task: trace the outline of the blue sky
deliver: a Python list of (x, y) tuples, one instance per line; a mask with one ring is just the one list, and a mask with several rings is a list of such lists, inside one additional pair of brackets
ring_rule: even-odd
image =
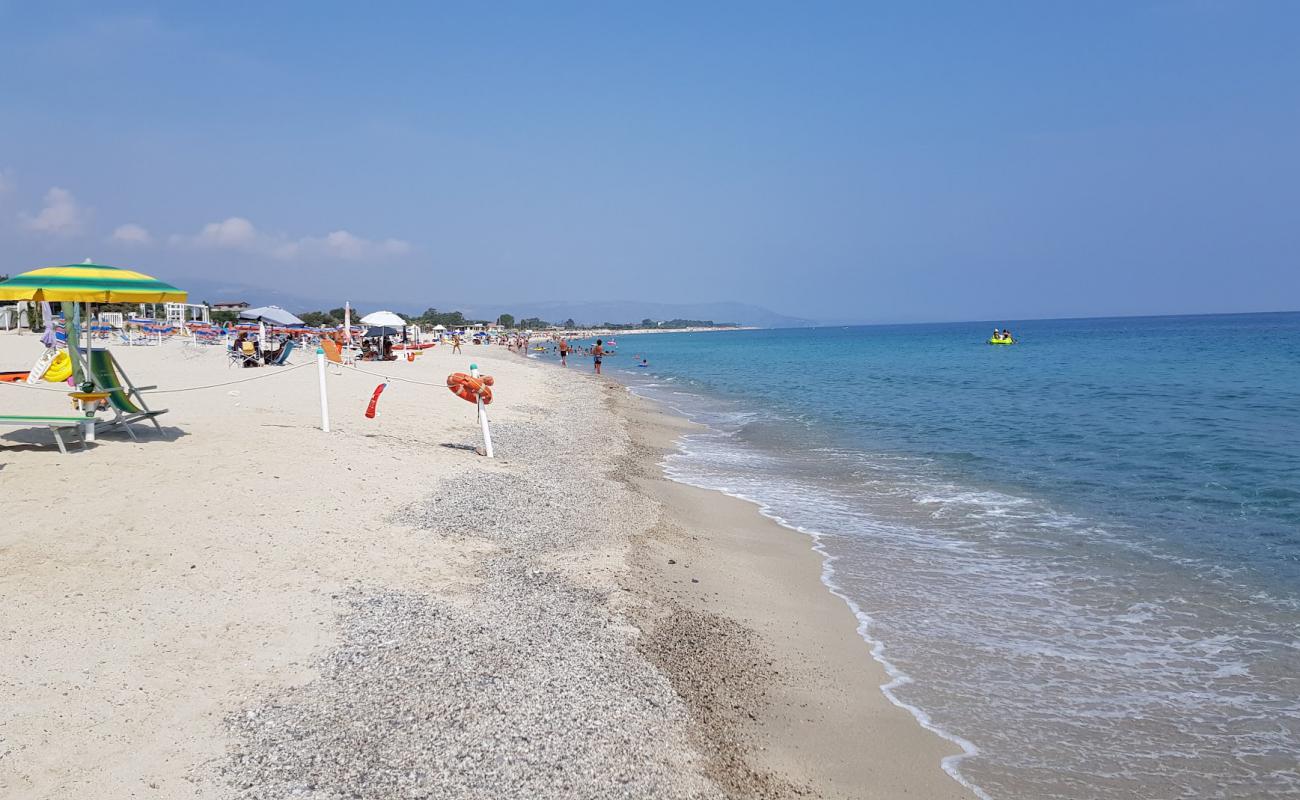
[(891, 321), (1296, 309), (1300, 299), (1300, 4), (1286, 2), (764, 3), (239, 4), (0, 2), (0, 272), (83, 259), (135, 266), (180, 284), (203, 275), (324, 297), (394, 297), (424, 305), (527, 300), (743, 301), (813, 318)]

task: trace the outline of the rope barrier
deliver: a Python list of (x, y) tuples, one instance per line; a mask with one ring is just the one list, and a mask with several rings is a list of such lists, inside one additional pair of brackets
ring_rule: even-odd
[[(149, 390), (143, 393), (151, 395), (156, 394), (179, 393), (217, 388), (269, 378), (288, 373), (311, 365), (310, 362), (286, 367), (282, 367), (268, 373), (231, 381), (207, 385), (174, 389), (165, 389)], [(50, 388), (23, 382), (13, 383), (5, 381), (0, 383), (2, 385), (41, 391), (49, 391), (67, 394), (68, 388)]]
[[(149, 390), (146, 394), (158, 394), (179, 393), (217, 388), (268, 378), (294, 371), (311, 365), (310, 362), (276, 369), (274, 372), (231, 381), (207, 385), (174, 389), (163, 389)], [(446, 383), (434, 383), (398, 376), (387, 375), (369, 371), (353, 365), (352, 369), (357, 372), (379, 378), (386, 381), (396, 381), (438, 388), (444, 388)], [(21, 382), (17, 383), (0, 382), (0, 385), (11, 386), (41, 391), (50, 391), (66, 394), (67, 389), (50, 388)]]
[(4, 381), (0, 381), (0, 386), (11, 386), (17, 388), (22, 388), (32, 390), (58, 392), (62, 394), (66, 394), (68, 390), (66, 384), (64, 389), (51, 388), (32, 384), (28, 384), (23, 381), (16, 382)]
[(274, 372), (237, 380), (202, 386), (171, 389), (149, 390), (147, 394), (154, 394), (177, 393), (224, 387), (282, 375), (311, 365), (308, 363), (304, 363), (276, 369)]
[(433, 383), (407, 378), (394, 376), (372, 372), (353, 366), (353, 369), (358, 372), (380, 378), (386, 381), (400, 381), (414, 384), (439, 388), (445, 387), (446, 383)]

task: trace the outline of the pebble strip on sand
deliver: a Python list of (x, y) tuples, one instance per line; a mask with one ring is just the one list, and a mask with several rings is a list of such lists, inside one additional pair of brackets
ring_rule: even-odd
[(649, 501), (608, 476), (628, 442), (619, 420), (608, 415), (598, 392), (580, 392), (561, 408), (533, 409), (529, 422), (494, 427), (498, 463), (479, 462), (461, 478), (444, 482), (403, 520), (432, 536), (477, 538), (492, 543), (471, 590), (452, 595), (420, 595), (364, 586), (340, 597), (340, 645), (320, 659), (316, 680), (263, 698), (229, 717), (232, 751), (217, 768), (231, 798), (705, 798), (724, 794), (704, 773), (703, 759), (689, 741), (686, 711), (668, 679), (639, 650), (639, 633), (607, 599), (618, 590), (610, 578), (588, 577), (594, 553), (623, 550), (656, 519)]

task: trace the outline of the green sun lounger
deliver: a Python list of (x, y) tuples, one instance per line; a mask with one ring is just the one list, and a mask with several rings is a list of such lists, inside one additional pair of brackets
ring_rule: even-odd
[[(59, 450), (63, 455), (68, 453), (63, 439), (60, 430), (64, 428), (71, 428), (80, 432), (82, 425), (87, 422), (86, 416), (73, 417), (12, 415), (0, 415), (0, 425), (15, 427), (48, 427), (52, 433)], [(84, 434), (81, 438), (81, 449), (86, 450)]]
[(109, 393), (108, 399), (115, 418), (98, 423), (96, 429), (121, 427), (135, 440), (136, 436), (131, 427), (132, 422), (152, 421), (161, 436), (162, 429), (156, 418), (167, 410), (150, 410), (146, 404), (141, 393), (156, 386), (135, 386), (128, 380), (109, 350), (93, 349), (88, 352), (91, 377), (99, 390)]

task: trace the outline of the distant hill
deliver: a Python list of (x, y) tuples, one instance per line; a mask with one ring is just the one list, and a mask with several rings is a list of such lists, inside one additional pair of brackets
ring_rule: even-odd
[[(590, 302), (570, 302), (564, 301), (480, 304), (455, 302), (444, 299), (394, 298), (380, 299), (352, 296), (352, 304), (364, 312), (384, 309), (416, 315), (432, 306), (444, 311), (461, 310), (467, 318), (493, 320), (503, 313), (513, 314), (516, 319), (535, 317), (558, 324), (570, 318), (583, 325), (597, 325), (601, 323), (640, 323), (643, 319), (664, 320), (681, 319), (708, 320), (761, 328), (807, 327), (819, 324), (811, 320), (783, 315), (763, 307), (732, 302), (673, 304), (630, 301)], [(273, 304), (294, 312), (335, 308), (343, 305), (343, 298), (314, 297), (294, 291), (284, 291), (235, 282), (195, 278), (182, 280), (178, 283), (188, 291), (192, 303), (246, 301), (255, 306)], [(384, 290), (380, 287), (375, 287), (376, 295)]]
[(709, 320), (762, 328), (807, 327), (815, 325), (814, 321), (783, 315), (763, 307), (733, 302), (672, 304), (631, 301), (593, 302), (574, 302), (556, 301), (462, 307), (466, 315), (478, 318), (494, 318), (502, 313), (511, 313), (518, 319), (534, 317), (557, 323), (571, 318), (581, 325), (597, 325), (604, 322), (619, 323), (637, 323), (644, 319), (663, 320), (682, 319)]
[(317, 298), (306, 297), (298, 293), (253, 286), (244, 283), (198, 278), (187, 278), (175, 280), (175, 284), (189, 293), (188, 302), (197, 304), (205, 302), (213, 304), (236, 302), (248, 302), (253, 306), (276, 305), (292, 312), (315, 310), (322, 308), (322, 304), (334, 307), (342, 305), (343, 301), (333, 302)]

